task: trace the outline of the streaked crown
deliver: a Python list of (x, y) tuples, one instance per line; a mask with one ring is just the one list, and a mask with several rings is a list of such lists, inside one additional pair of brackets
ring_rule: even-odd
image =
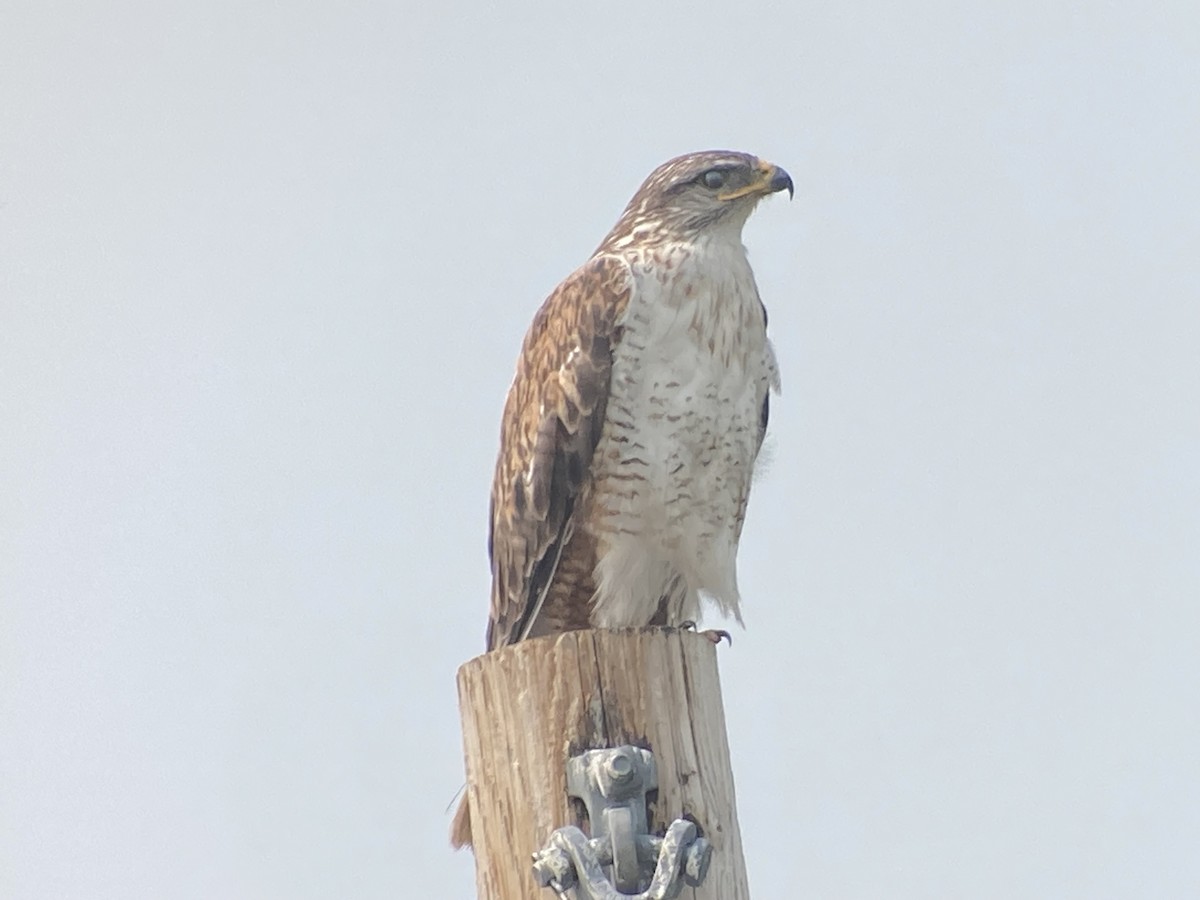
[(659, 166), (646, 179), (630, 201), (617, 223), (601, 245), (600, 251), (614, 250), (635, 243), (639, 245), (691, 239), (718, 225), (733, 225), (738, 232), (757, 203), (763, 196), (787, 189), (790, 196), (794, 190), (792, 179), (785, 170), (750, 154), (734, 151), (717, 150), (692, 153), (677, 157)]

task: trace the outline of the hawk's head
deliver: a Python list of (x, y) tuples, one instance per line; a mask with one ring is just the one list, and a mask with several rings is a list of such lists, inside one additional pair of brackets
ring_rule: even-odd
[(737, 233), (761, 197), (787, 189), (790, 197), (795, 190), (790, 175), (782, 168), (746, 153), (719, 150), (686, 154), (664, 163), (651, 173), (630, 201), (617, 224), (601, 247), (614, 248), (635, 242), (639, 244), (692, 239), (717, 226), (731, 226)]

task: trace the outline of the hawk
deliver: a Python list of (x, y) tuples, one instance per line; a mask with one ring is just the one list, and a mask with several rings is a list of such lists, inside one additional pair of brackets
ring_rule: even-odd
[[(746, 153), (708, 150), (671, 159), (649, 175), (592, 256), (549, 295), (528, 329), (503, 411), (500, 445), (491, 496), (489, 547), (493, 579), (486, 640), (489, 651), (532, 637), (574, 629), (675, 625), (698, 618), (701, 594), (741, 621), (735, 558), (747, 505), (753, 467), (767, 426), (770, 390), (779, 390), (778, 367), (766, 332), (767, 318), (742, 241), (742, 227), (762, 197), (795, 187), (787, 171)], [(458, 847), (470, 841), (466, 802), (456, 817), (453, 840)]]

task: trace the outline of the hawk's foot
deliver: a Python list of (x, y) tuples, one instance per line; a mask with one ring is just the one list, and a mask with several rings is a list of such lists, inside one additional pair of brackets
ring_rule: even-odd
[[(723, 639), (727, 641), (732, 646), (732, 636), (728, 631), (711, 629), (698, 633), (707, 639), (715, 645), (719, 645)], [(679, 624), (679, 630), (692, 631), (697, 631), (697, 625), (694, 621), (688, 620)]]

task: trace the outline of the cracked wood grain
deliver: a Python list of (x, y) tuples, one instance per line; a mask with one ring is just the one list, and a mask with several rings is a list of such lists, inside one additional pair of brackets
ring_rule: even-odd
[(582, 804), (566, 799), (565, 760), (584, 750), (630, 744), (654, 751), (660, 786), (650, 808), (652, 828), (659, 835), (676, 816), (693, 820), (715, 848), (707, 883), (680, 895), (691, 900), (747, 900), (748, 894), (714, 645), (696, 633), (650, 628), (624, 631), (576, 631), (529, 640), (470, 660), (459, 669), (458, 683), (479, 900), (552, 900), (552, 891), (536, 887), (530, 872), (530, 858), (556, 828), (573, 823), (587, 830)]

